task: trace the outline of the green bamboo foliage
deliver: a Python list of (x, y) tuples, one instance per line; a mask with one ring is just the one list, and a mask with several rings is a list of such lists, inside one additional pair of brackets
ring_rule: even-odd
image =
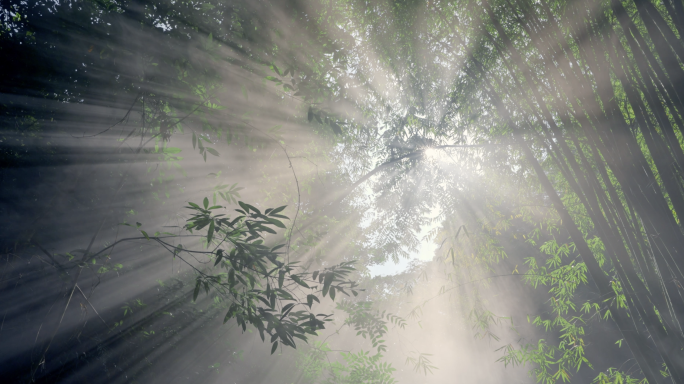
[[(647, 380), (652, 383), (684, 380), (684, 339), (681, 326), (684, 304), (680, 295), (682, 230), (680, 222), (684, 214), (682, 130), (684, 119), (680, 85), (683, 78), (684, 48), (681, 37), (683, 11), (681, 1), (561, 1), (549, 2), (484, 0), (455, 2), (335, 3), (330, 7), (347, 16), (351, 13), (361, 21), (346, 29), (372, 30), (367, 43), (355, 51), (367, 71), (401, 80), (401, 101), (392, 101), (367, 82), (368, 96), (386, 107), (388, 114), (375, 116), (389, 126), (385, 148), (378, 149), (387, 159), (382, 168), (391, 162), (410, 163), (407, 154), (421, 146), (438, 148), (445, 143), (497, 143), (507, 156), (486, 149), (483, 167), (522, 166), (525, 182), (543, 196), (555, 222), (569, 237), (569, 242), (540, 248), (544, 254), (572, 253), (581, 256), (580, 261), (556, 261), (545, 267), (529, 262), (530, 284), (556, 284), (563, 279), (550, 277), (571, 272), (575, 262), (580, 273), (569, 278), (574, 284), (595, 284), (601, 296), (615, 301), (607, 317), (616, 322)], [(559, 330), (581, 311), (571, 288), (553, 296), (565, 306), (557, 308)], [(555, 369), (536, 375), (540, 381), (570, 380), (569, 367), (586, 363), (580, 353)], [(472, 252), (487, 260), (492, 250), (470, 246), (469, 251), (459, 254), (452, 246), (444, 256), (452, 266)], [(451, 189), (438, 198), (442, 207), (460, 204), (459, 213), (463, 214), (464, 197)], [(582, 330), (565, 336), (558, 349), (577, 351)], [(543, 368), (548, 365), (530, 357), (544, 349), (531, 350), (508, 362), (535, 361)], [(477, 226), (479, 212), (468, 220), (466, 226)], [(393, 177), (402, 172), (399, 164), (392, 163)], [(538, 216), (520, 220), (532, 224), (539, 220)], [(381, 58), (371, 64), (369, 51)], [(512, 216), (524, 215), (525, 209), (515, 209)], [(380, 15), (395, 17), (386, 23)], [(473, 271), (473, 265), (457, 267)], [(421, 144), (411, 145), (420, 136)], [(587, 304), (585, 313), (595, 306)]]
[[(563, 4), (553, 11), (548, 4), (511, 3), (496, 5), (483, 2), (483, 33), (498, 52), (502, 64), (508, 71), (508, 79), (495, 76), (475, 58), (471, 76), (480, 81), (501, 118), (508, 124), (515, 140), (537, 175), (545, 193), (560, 216), (591, 277), (602, 295), (609, 295), (612, 287), (620, 282), (624, 308), (633, 316), (638, 315), (648, 331), (629, 335), (630, 323), (620, 309), (612, 313), (649, 382), (661, 382), (660, 365), (648, 352), (648, 337), (652, 337), (662, 359), (676, 383), (682, 380), (682, 336), (676, 309), (681, 303), (674, 284), (666, 283), (680, 277), (676, 247), (682, 237), (679, 225), (682, 197), (677, 170), (682, 149), (674, 129), (681, 130), (681, 116), (675, 107), (678, 97), (672, 87), (668, 93), (663, 84), (671, 84), (673, 76), (666, 77), (662, 68), (680, 62), (681, 41), (667, 37), (672, 33), (650, 4), (634, 4), (643, 20), (629, 20), (623, 3), (599, 4), (602, 13), (591, 13), (583, 25), (575, 26), (563, 22), (582, 13), (588, 4)], [(608, 278), (587, 243), (586, 238), (562, 200), (562, 194), (550, 181), (532, 149), (541, 144), (553, 159), (562, 175), (564, 182), (580, 201), (604, 246), (617, 280)], [(545, 65), (536, 67), (529, 58), (540, 55)], [(656, 21), (666, 38), (654, 35)], [(659, 43), (655, 46), (644, 43), (644, 36)], [(512, 105), (511, 94), (517, 95), (519, 105)], [(673, 74), (682, 68), (678, 64), (668, 70)], [(652, 235), (659, 229), (665, 234), (664, 238)], [(505, 12), (513, 15), (514, 20), (506, 20)], [(637, 271), (636, 265), (643, 265), (645, 270)], [(671, 45), (664, 50), (663, 41)]]

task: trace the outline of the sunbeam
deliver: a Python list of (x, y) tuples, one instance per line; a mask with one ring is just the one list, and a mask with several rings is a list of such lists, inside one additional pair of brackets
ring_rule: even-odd
[(527, 0), (192, 0), (10, 1), (0, 4), (0, 178), (0, 372), (5, 383), (93, 382), (362, 384), (474, 382), (499, 383), (684, 383), (683, 274), (684, 158), (684, 3), (680, 0), (531, 1)]

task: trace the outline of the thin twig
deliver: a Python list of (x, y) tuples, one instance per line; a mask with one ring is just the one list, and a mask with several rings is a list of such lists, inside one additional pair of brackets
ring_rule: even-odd
[(111, 129), (125, 121), (129, 116), (136, 102), (140, 99), (141, 95), (141, 91), (140, 93), (139, 91), (136, 97), (129, 108), (127, 112), (119, 121), (102, 131), (98, 133), (91, 135), (87, 135), (83, 134), (82, 136), (73, 136), (72, 134), (72, 137), (77, 138), (86, 138), (98, 136), (105, 133)]
[(289, 262), (291, 241), (294, 231), (301, 203), (301, 197), (300, 188), (295, 170), (292, 164), (291, 159), (286, 149), (281, 142), (268, 133), (261, 130), (248, 123), (244, 123), (247, 125), (270, 138), (276, 142), (280, 146), (288, 160), (289, 166), (292, 171), (296, 184), (297, 188), (298, 198), (296, 210), (292, 225), (290, 231), (290, 236), (288, 237), (287, 248), (287, 260), (289, 264)]
[(290, 236), (288, 237), (287, 250), (287, 260), (289, 264), (290, 248), (291, 240), (293, 236), (293, 229), (295, 228), (298, 215), (301, 203), (300, 189), (297, 176), (294, 169), (287, 151), (283, 147), (283, 151), (284, 151), (289, 163), (292, 170), (293, 176), (294, 176), (297, 188), (298, 198), (297, 206), (295, 214), (290, 232)]
[(109, 327), (105, 320), (102, 318), (88, 298), (78, 285), (77, 283), (76, 286), (79, 291), (82, 295), (88, 304), (89, 304), (96, 314), (105, 325), (106, 326), (111, 330), (111, 327)]

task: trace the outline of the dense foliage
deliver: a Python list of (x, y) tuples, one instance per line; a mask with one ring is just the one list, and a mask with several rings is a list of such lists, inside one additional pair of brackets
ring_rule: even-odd
[[(93, 380), (103, 367), (108, 381), (149, 380), (160, 372), (148, 357), (191, 335), (175, 338), (193, 325), (234, 318), (239, 331), (255, 330), (262, 341), (269, 337), (271, 355), (281, 346), (304, 348), (296, 357), (282, 357), (295, 381), (336, 383), (391, 383), (398, 379), (389, 358), (398, 333), (410, 324), (435, 324), (437, 316), (457, 310), (479, 337), (491, 340), (503, 366), (526, 366), (534, 382), (684, 382), (682, 257), (684, 202), (684, 40), (684, 4), (679, 0), (465, 1), (275, 1), (95, 1), (15, 3), (0, 7), (3, 78), (0, 86), (3, 250), (5, 258), (0, 299), (8, 305), (2, 321), (17, 330), (8, 343), (16, 349), (1, 356), (16, 381)], [(369, 278), (368, 266), (413, 256), (423, 241), (434, 241), (435, 254), (395, 276)], [(116, 309), (97, 312), (93, 293), (121, 290), (129, 281), (142, 285), (135, 293), (154, 299), (154, 309), (128, 293), (100, 302)], [(428, 378), (440, 367), (434, 354), (403, 350), (405, 362)], [(158, 280), (157, 298), (146, 280), (170, 259), (183, 261), (186, 271)], [(331, 348), (331, 335), (356, 334), (360, 348)], [(219, 367), (213, 364), (203, 373), (205, 381)], [(79, 310), (71, 302), (75, 294), (84, 299)], [(275, 373), (263, 373), (255, 382), (273, 379)], [(171, 311), (191, 314), (185, 319), (172, 318)], [(202, 289), (212, 303), (197, 302)], [(334, 308), (320, 299), (338, 297)], [(102, 324), (92, 325), (90, 309)], [(137, 233), (121, 239), (120, 230)]]

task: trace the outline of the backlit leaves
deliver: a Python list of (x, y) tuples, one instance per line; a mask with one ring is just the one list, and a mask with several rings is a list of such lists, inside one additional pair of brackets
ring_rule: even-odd
[[(357, 283), (345, 279), (354, 269), (351, 261), (327, 268), (321, 276), (323, 280), (308, 279), (309, 274), (302, 271), (296, 262), (286, 263), (279, 260), (284, 243), (269, 248), (265, 243), (267, 234), (277, 234), (271, 227), (285, 228), (284, 224), (276, 218), (288, 220), (287, 216), (279, 214), (287, 207), (268, 208), (264, 213), (252, 205), (238, 200), (239, 209), (234, 209), (239, 215), (234, 218), (216, 212), (221, 206), (209, 206), (209, 198), (204, 198), (201, 207), (194, 203), (188, 203), (188, 207), (193, 213), (184, 228), (192, 232), (206, 229), (206, 243), (215, 259), (213, 266), (227, 272), (215, 274), (200, 272), (192, 295), (195, 302), (202, 287), (207, 293), (214, 290), (231, 304), (224, 318), (224, 323), (233, 318), (244, 331), (249, 323), (257, 328), (263, 340), (270, 335), (273, 354), (279, 344), (296, 348), (295, 339), (307, 341), (308, 335), (316, 335), (316, 331), (325, 328), (325, 323), (331, 320), (329, 315), (310, 312), (314, 302), (321, 303), (318, 294), (323, 290), (317, 290), (317, 284), (323, 283), (325, 294), (334, 299), (337, 291), (346, 293), (345, 288), (355, 288)], [(301, 290), (306, 290), (306, 300), (300, 301)]]

